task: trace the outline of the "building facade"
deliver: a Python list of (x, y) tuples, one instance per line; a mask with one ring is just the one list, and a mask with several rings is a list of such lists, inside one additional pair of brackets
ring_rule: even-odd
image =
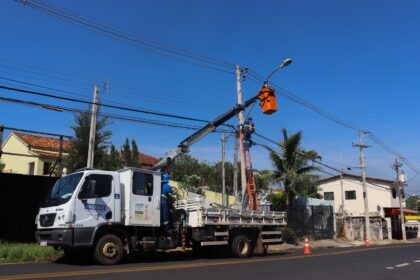
[[(362, 177), (350, 174), (343, 174), (342, 178), (340, 175), (321, 180), (319, 184), (319, 194), (321, 194), (325, 200), (330, 200), (334, 202), (335, 213), (343, 213), (347, 216), (364, 216), (365, 210), (364, 203)], [(366, 179), (369, 211), (370, 215), (374, 215), (384, 217), (385, 215), (384, 209), (389, 208), (399, 208), (400, 204), (395, 186), (395, 181), (368, 177)]]
[[(60, 140), (57, 138), (45, 137), (22, 133), (12, 132), (7, 137), (2, 147), (2, 151), (3, 153), (1, 159), (4, 165), (3, 172), (12, 173), (31, 175), (48, 175), (53, 171), (55, 163), (59, 155)], [(64, 158), (69, 155), (65, 151), (70, 145), (70, 141), (63, 140), (63, 148), (62, 157)]]

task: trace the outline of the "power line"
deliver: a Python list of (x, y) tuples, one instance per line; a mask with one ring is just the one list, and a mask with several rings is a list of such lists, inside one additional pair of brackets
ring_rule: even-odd
[[(348, 122), (343, 120), (332, 114), (315, 105), (280, 87), (271, 81), (270, 84), (277, 94), (292, 101), (300, 104), (307, 108), (312, 110), (338, 124), (344, 127), (355, 131), (359, 131), (361, 130), (367, 134), (377, 145), (387, 152), (391, 154), (400, 158), (415, 174), (419, 174), (420, 170), (400, 153), (397, 152), (388, 146), (376, 136), (371, 132), (367, 130), (358, 128), (354, 125)], [(260, 84), (265, 80), (263, 76), (252, 70), (248, 71), (252, 81)]]
[[(99, 116), (106, 117), (118, 120), (134, 122), (150, 125), (164, 126), (166, 127), (187, 129), (192, 130), (196, 130), (202, 127), (194, 126), (171, 122), (165, 122), (157, 120), (147, 119), (121, 115), (108, 113), (98, 113)], [(24, 105), (33, 106), (45, 109), (50, 110), (61, 112), (63, 111), (73, 113), (86, 113), (90, 114), (92, 112), (80, 109), (54, 105), (50, 104), (36, 102), (25, 100), (9, 98), (4, 97), (0, 97), (0, 101), (8, 102), (13, 103)], [(222, 130), (215, 130), (215, 132), (222, 132)], [(230, 131), (226, 131), (226, 133), (234, 133)]]
[[(336, 168), (329, 165), (323, 163), (317, 160), (315, 160), (298, 151), (296, 151), (297, 154), (311, 161), (316, 164), (326, 167), (341, 174), (343, 172), (342, 171)], [(263, 147), (276, 154), (281, 155), (280, 153), (276, 152), (273, 148), (263, 144), (253, 141), (255, 143)], [(333, 177), (338, 176), (338, 174), (333, 174), (322, 169), (317, 169), (316, 172), (321, 172)], [(281, 147), (283, 147), (284, 146), (264, 136), (260, 135), (258, 135), (262, 138), (277, 145)], [(369, 180), (368, 179), (368, 183), (379, 188), (386, 189), (384, 190), (389, 190), (389, 189), (383, 186), (374, 183)], [(364, 186), (362, 185), (364, 184), (358, 183), (344, 178), (342, 179), (357, 184)], [(360, 176), (349, 174), (347, 175), (355, 176), (359, 177)], [(310, 165), (304, 164), (308, 167), (310, 167)], [(347, 173), (343, 173), (344, 176)], [(254, 134), (256, 134), (255, 131)]]
[[(297, 154), (313, 162), (330, 169), (337, 172), (341, 173), (341, 170), (321, 162), (315, 159), (309, 157), (303, 153), (299, 151), (296, 151)], [(253, 133), (253, 134), (261, 138), (278, 146), (284, 148), (284, 146), (277, 142), (268, 138), (256, 132)]]
[[(110, 24), (102, 24), (98, 22), (65, 10), (52, 5), (43, 3), (39, 1), (23, 0), (14, 0), (17, 2), (25, 5), (39, 11), (60, 19), (93, 32), (97, 33), (115, 40), (121, 41), (140, 48), (188, 63), (207, 68), (219, 71), (234, 74), (233, 70), (234, 64), (224, 61), (208, 57), (208, 56), (197, 54), (187, 50), (174, 47), (167, 44), (165, 45), (158, 41), (127, 32)], [(231, 69), (229, 71), (225, 69)]]
[[(208, 121), (201, 119), (194, 118), (177, 115), (165, 113), (151, 111), (131, 108), (106, 104), (97, 104), (103, 107), (128, 111), (147, 114), (156, 115), (165, 117), (181, 119), (186, 120), (199, 122), (203, 122), (207, 123)], [(94, 105), (95, 103), (88, 101), (67, 97), (44, 93), (39, 92), (30, 90), (26, 90), (17, 88), (0, 85), (0, 89), (1, 89), (23, 93), (46, 97), (63, 100), (74, 102), (91, 105)]]
[[(221, 104), (209, 104), (208, 102), (204, 105), (200, 103), (189, 102), (185, 100), (180, 101), (180, 98), (173, 97), (169, 95), (164, 95), (164, 98), (156, 97), (157, 94), (161, 95), (163, 94), (152, 91), (140, 91), (112, 81), (112, 89), (117, 89), (112, 91), (114, 93), (119, 96), (128, 97), (135, 97), (142, 96), (143, 99), (147, 99), (151, 102), (162, 104), (163, 103), (180, 106), (188, 108), (195, 108), (199, 107), (203, 110), (212, 111), (209, 107), (216, 108), (222, 108)], [(54, 71), (54, 75), (36, 72), (29, 70), (6, 65), (0, 65), (0, 68), (3, 67), (11, 69), (15, 71), (21, 71), (29, 73), (29, 79), (33, 80), (43, 81), (45, 80), (44, 75), (49, 80), (53, 79), (52, 83), (57, 83), (55, 79), (60, 81), (65, 80), (70, 81), (72, 87), (76, 87), (90, 90), (90, 86), (86, 84), (94, 84), (94, 81), (86, 80), (90, 82), (81, 83), (75, 80), (67, 78), (68, 74), (59, 73), (65, 77), (63, 78), (55, 75), (60, 72)], [(54, 90), (64, 92), (75, 95), (90, 99), (89, 97), (81, 94), (72, 93), (70, 92), (55, 88)], [(17, 73), (12, 73), (1, 70), (0, 71), (8, 75), (13, 75), (24, 76), (26, 79), (27, 74)], [(17, 62), (18, 65), (23, 65), (23, 67), (33, 68), (37, 66), (28, 66)], [(32, 74), (44, 78), (36, 78), (32, 77)], [(35, 85), (33, 86), (44, 88), (45, 86)], [(115, 101), (114, 103), (121, 105), (126, 105)], [(111, 102), (109, 99), (101, 99), (106, 101)], [(27, 82), (15, 81), (21, 83), (25, 83)], [(148, 92), (150, 94), (145, 94), (144, 92)], [(66, 84), (68, 87), (70, 84)], [(75, 75), (70, 75), (76, 77)]]

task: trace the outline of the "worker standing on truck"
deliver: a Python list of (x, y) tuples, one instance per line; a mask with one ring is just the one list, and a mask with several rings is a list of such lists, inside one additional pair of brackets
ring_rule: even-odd
[(162, 181), (161, 204), (161, 224), (166, 234), (170, 236), (172, 232), (170, 221), (170, 210), (173, 206), (173, 204), (176, 199), (176, 189), (169, 185), (169, 179), (170, 181), (169, 174), (166, 172), (162, 174)]
[(252, 145), (251, 136), (255, 131), (255, 127), (251, 117), (250, 117), (245, 120), (243, 128), (243, 140), (245, 149), (248, 150)]

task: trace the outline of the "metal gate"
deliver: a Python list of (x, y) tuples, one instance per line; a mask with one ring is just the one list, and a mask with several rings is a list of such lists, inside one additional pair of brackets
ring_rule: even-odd
[(334, 234), (334, 214), (332, 206), (317, 206), (297, 205), (291, 208), (289, 215), (288, 223), (289, 227), (293, 229), (298, 237), (302, 237), (307, 235), (311, 235), (315, 240), (324, 239), (329, 239), (333, 238)]

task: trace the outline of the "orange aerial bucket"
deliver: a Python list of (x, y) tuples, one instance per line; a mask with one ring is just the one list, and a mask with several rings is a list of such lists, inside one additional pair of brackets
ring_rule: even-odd
[(264, 114), (268, 114), (269, 115), (277, 111), (277, 107), (276, 100), (275, 91), (269, 87), (268, 83), (266, 81), (263, 86), (261, 90), (259, 92), (260, 105)]

